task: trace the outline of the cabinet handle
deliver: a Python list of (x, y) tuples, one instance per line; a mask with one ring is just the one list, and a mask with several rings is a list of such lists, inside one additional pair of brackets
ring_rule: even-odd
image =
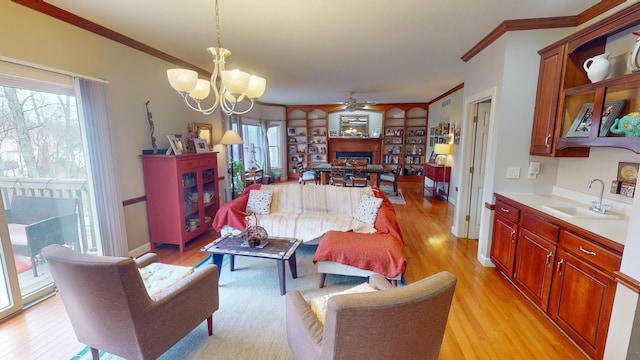
[(505, 213), (510, 213), (510, 210), (502, 207), (500, 210)]
[(550, 134), (546, 136), (545, 139), (545, 144), (548, 148), (550, 146), (549, 139), (550, 141), (551, 135), (552, 134)]
[(592, 256), (596, 256), (597, 255), (596, 252), (592, 251), (590, 251), (586, 249), (581, 246), (579, 246), (579, 250), (584, 253)]
[(564, 259), (559, 259), (561, 260), (557, 263), (557, 267), (556, 271), (559, 273), (561, 269), (561, 265), (564, 263)]
[(510, 234), (510, 238), (513, 243), (514, 239), (514, 238), (516, 231), (514, 228)]
[(553, 255), (553, 252), (549, 252), (546, 257), (546, 260), (545, 265), (548, 265), (550, 261), (550, 259)]

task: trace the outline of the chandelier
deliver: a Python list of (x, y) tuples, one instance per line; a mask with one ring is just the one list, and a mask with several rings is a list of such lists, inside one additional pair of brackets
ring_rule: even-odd
[[(221, 109), (226, 115), (244, 114), (250, 111), (254, 105), (254, 100), (258, 99), (264, 93), (266, 86), (266, 79), (237, 70), (225, 70), (225, 58), (232, 53), (228, 50), (221, 47), (218, 0), (215, 0), (215, 14), (217, 37), (217, 47), (210, 47), (206, 49), (213, 57), (214, 66), (210, 80), (199, 79), (196, 71), (185, 69), (168, 69), (167, 74), (170, 84), (183, 98), (188, 107), (205, 115), (211, 115), (219, 105)], [(214, 104), (208, 108), (202, 108), (202, 100), (208, 97), (212, 88), (214, 93)], [(236, 108), (239, 103), (246, 98), (250, 103), (249, 107), (241, 111)]]

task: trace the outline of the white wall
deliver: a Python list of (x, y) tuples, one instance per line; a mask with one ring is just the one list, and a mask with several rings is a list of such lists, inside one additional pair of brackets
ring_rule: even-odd
[[(457, 128), (461, 127), (463, 104), (464, 89), (461, 89), (434, 103), (430, 104), (429, 109), (427, 132), (432, 127), (436, 126), (440, 123), (449, 123), (453, 125)], [(456, 171), (456, 166), (462, 157), (461, 144), (452, 144), (452, 154), (447, 159), (447, 165), (452, 167), (451, 177), (449, 187), (449, 202), (456, 206), (457, 194), (457, 190), (460, 184), (460, 171)], [(434, 148), (428, 145), (426, 155), (431, 154)], [(448, 103), (444, 108), (442, 105)]]
[[(206, 117), (186, 108), (182, 100), (167, 82), (165, 70), (173, 65), (135, 50), (8, 1), (1, 1), (0, 6), (0, 55), (11, 58), (70, 72), (107, 80), (109, 92), (109, 111), (114, 142), (113, 148), (118, 174), (121, 178), (121, 192), (123, 200), (143, 196), (145, 192), (140, 155), (142, 150), (152, 148), (144, 103), (149, 100), (155, 126), (155, 134), (159, 148), (168, 148), (167, 134), (186, 133), (188, 123), (194, 122), (219, 124), (219, 116)], [(148, 235), (146, 209), (143, 203), (127, 207), (125, 214), (126, 227), (130, 250), (148, 245)]]

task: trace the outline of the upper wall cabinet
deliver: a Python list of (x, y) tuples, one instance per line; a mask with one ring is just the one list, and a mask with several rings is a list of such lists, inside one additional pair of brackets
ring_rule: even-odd
[[(566, 157), (588, 157), (590, 147), (614, 147), (625, 148), (640, 154), (640, 137), (626, 137), (611, 131), (614, 120), (640, 108), (640, 72), (632, 73), (626, 66), (627, 56), (634, 46), (637, 36), (631, 33), (640, 25), (640, 4), (634, 4), (619, 12), (563, 39), (540, 51), (541, 60), (531, 141), (530, 154), (535, 155)], [(612, 71), (607, 79), (595, 82), (590, 81), (583, 66), (586, 61), (607, 52), (611, 52)]]

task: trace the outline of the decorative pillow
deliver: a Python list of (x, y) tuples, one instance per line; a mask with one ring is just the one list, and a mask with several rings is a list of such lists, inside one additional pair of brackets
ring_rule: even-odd
[(268, 191), (258, 190), (250, 190), (249, 198), (247, 203), (246, 212), (258, 214), (263, 215), (268, 215), (270, 212), (270, 207), (272, 199), (272, 192)]
[(363, 194), (360, 199), (359, 205), (356, 213), (354, 218), (366, 224), (373, 225), (375, 222), (378, 212), (384, 199)]
[(324, 295), (310, 300), (310, 306), (312, 311), (324, 326), (324, 319), (325, 321), (327, 302), (332, 296), (344, 294), (362, 293), (369, 292), (377, 291), (378, 290), (366, 282), (357, 286), (344, 291), (331, 294)]

